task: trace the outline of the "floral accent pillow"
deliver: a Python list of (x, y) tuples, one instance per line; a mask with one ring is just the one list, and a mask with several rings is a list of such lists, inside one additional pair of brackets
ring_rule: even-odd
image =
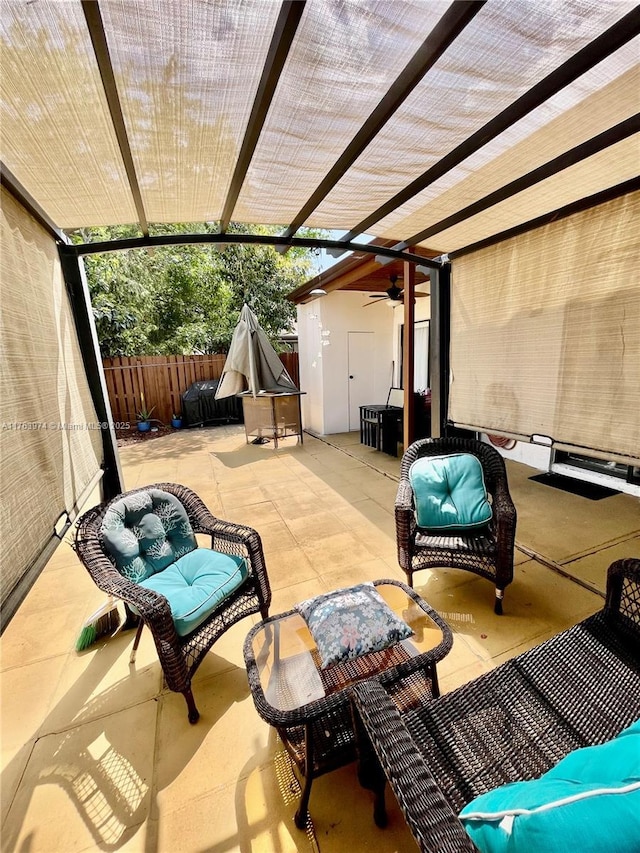
[(404, 621), (398, 618), (376, 590), (373, 583), (363, 583), (358, 585), (330, 592), (299, 603), (295, 607), (305, 620), (317, 647), (323, 668), (375, 651), (379, 651), (412, 635), (413, 631)]

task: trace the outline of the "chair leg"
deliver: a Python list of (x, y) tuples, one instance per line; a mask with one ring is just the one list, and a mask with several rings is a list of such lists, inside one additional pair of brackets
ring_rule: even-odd
[(132, 665), (135, 663), (136, 658), (137, 650), (139, 646), (141, 635), (144, 625), (143, 619), (140, 619), (138, 625), (131, 652), (130, 657), (129, 664)]
[(191, 688), (188, 688), (182, 692), (188, 707), (188, 719), (191, 724), (195, 724), (199, 719), (200, 715), (195, 703)]
[(298, 829), (305, 829), (308, 821), (308, 806), (313, 778), (313, 737), (311, 724), (307, 723), (305, 726), (305, 752), (304, 775), (304, 783), (300, 801), (294, 817), (294, 823)]
[(126, 618), (121, 630), (129, 630), (135, 628), (137, 628), (141, 621), (141, 617), (133, 612), (127, 602), (124, 602), (124, 605)]
[(494, 613), (498, 615), (503, 615), (503, 609), (502, 605), (504, 594), (504, 590), (496, 587), (495, 596)]

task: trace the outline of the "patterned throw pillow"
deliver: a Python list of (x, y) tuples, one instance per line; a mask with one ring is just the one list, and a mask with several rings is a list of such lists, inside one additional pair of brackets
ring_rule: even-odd
[(414, 632), (405, 622), (398, 618), (376, 590), (373, 583), (364, 583), (351, 587), (337, 590), (299, 603), (295, 608), (303, 617), (316, 644), (323, 668), (375, 651), (381, 650), (411, 636)]

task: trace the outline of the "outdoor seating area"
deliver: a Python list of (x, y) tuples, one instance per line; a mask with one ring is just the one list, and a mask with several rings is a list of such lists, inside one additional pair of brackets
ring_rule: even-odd
[[(192, 676), (200, 719), (190, 726), (182, 697), (167, 687), (151, 631), (143, 630), (134, 665), (129, 663), (135, 630), (123, 630), (78, 654), (74, 645), (82, 622), (105, 598), (66, 541), (62, 543), (3, 636), (2, 799), (3, 849), (45, 851), (119, 850), (318, 851), (337, 853), (366, 844), (383, 853), (416, 849), (413, 836), (394, 797), (387, 796), (385, 823), (374, 793), (382, 786), (378, 769), (353, 763), (353, 738), (328, 773), (314, 773), (304, 829), (295, 827), (305, 788), (305, 776), (293, 768), (285, 737), (294, 711), (281, 711), (269, 721), (258, 713), (251, 658), (244, 651), (249, 633), (258, 639), (259, 612), (233, 625), (215, 642)], [(360, 445), (358, 433), (319, 438), (306, 434), (304, 444), (290, 437), (278, 445), (247, 445), (242, 424), (181, 431), (120, 449), (125, 483), (130, 491), (154, 483), (179, 482), (198, 495), (215, 516), (259, 532), (272, 595), (270, 614), (280, 618), (301, 602), (340, 588), (383, 579), (407, 581), (397, 561), (394, 506), (401, 461)], [(515, 553), (515, 573), (504, 615), (493, 614), (485, 580), (468, 572), (430, 569), (416, 574), (414, 594), (424, 602), (423, 618), (433, 610), (452, 633), (449, 653), (429, 652), (443, 701), (454, 690), (602, 609), (606, 568), (613, 560), (638, 553), (640, 538), (636, 499), (621, 494), (596, 503), (531, 482), (526, 466), (508, 464), (509, 486), (519, 516)], [(345, 693), (325, 691), (338, 717), (344, 711)], [(270, 666), (253, 644), (256, 666)], [(196, 533), (199, 546), (209, 548), (211, 537)], [(392, 684), (396, 677), (391, 666), (382, 679)], [(562, 574), (540, 560), (555, 561)], [(289, 738), (298, 751), (305, 742)]]
[[(549, 846), (586, 853), (640, 853), (640, 787), (636, 746), (640, 738), (640, 290), (637, 285), (640, 221), (640, 5), (631, 0), (533, 2), (392, 0), (11, 0), (0, 5), (3, 152), (0, 167), (2, 475), (0, 621), (2, 682), (0, 820), (2, 853), (398, 853), (413, 852), (549, 853)], [(519, 843), (530, 816), (555, 813), (561, 800), (500, 802), (503, 783), (572, 781), (585, 747), (621, 753), (621, 778), (607, 777), (617, 810), (581, 821), (570, 841)], [(589, 817), (603, 780), (579, 776), (578, 813)]]

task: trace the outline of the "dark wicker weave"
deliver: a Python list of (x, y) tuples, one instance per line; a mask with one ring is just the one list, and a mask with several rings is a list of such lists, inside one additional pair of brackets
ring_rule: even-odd
[(538, 777), (572, 750), (611, 739), (640, 716), (640, 559), (626, 559), (612, 564), (609, 568), (606, 605), (602, 611), (445, 696), (400, 712), (384, 686), (372, 679), (351, 689), (355, 704), (374, 749), (421, 850), (442, 853), (476, 850), (455, 815), (474, 797), (504, 783)]
[[(407, 577), (409, 585), (413, 587), (413, 573), (421, 569), (442, 567), (464, 569), (485, 577), (495, 584), (496, 594), (494, 609), (496, 613), (501, 614), (504, 589), (512, 581), (516, 520), (516, 511), (510, 495), (504, 461), (500, 454), (490, 445), (472, 439), (452, 438), (428, 438), (415, 442), (407, 448), (402, 458), (400, 480), (395, 503), (395, 516), (398, 560)], [(487, 528), (462, 535), (450, 534), (431, 535), (418, 528), (414, 513), (414, 497), (409, 478), (409, 470), (412, 463), (420, 458), (459, 452), (471, 453), (481, 461), (487, 491), (492, 503), (493, 517)]]
[[(369, 653), (321, 671), (317, 653), (314, 657), (326, 696), (285, 711), (275, 708), (265, 697), (253, 648), (253, 638), (259, 632), (270, 632), (275, 641), (279, 621), (291, 615), (292, 611), (271, 617), (250, 631), (245, 641), (244, 652), (248, 678), (254, 703), (260, 716), (277, 730), (294, 764), (304, 779), (304, 787), (294, 823), (300, 828), (306, 827), (308, 804), (312, 780), (320, 775), (357, 760), (357, 743), (348, 687), (358, 680), (366, 679), (378, 671), (380, 680), (398, 697), (398, 701), (412, 704), (418, 699), (425, 701), (439, 694), (436, 665), (451, 649), (453, 638), (451, 630), (437, 613), (416, 593), (399, 582), (391, 580), (377, 580), (375, 584), (390, 584), (401, 587), (422, 610), (428, 614), (442, 632), (442, 639), (436, 647), (422, 654), (410, 656), (400, 643), (379, 652)], [(367, 778), (368, 768), (361, 761), (359, 775), (363, 785), (379, 793), (380, 800), (374, 811), (376, 821), (382, 826), (386, 820), (383, 803), (384, 778), (376, 762), (372, 777)]]
[(211, 548), (219, 552), (246, 558), (249, 574), (244, 583), (220, 604), (196, 630), (182, 638), (176, 632), (167, 599), (160, 594), (142, 587), (122, 576), (103, 547), (101, 533), (102, 521), (109, 502), (91, 509), (79, 519), (74, 545), (76, 552), (99, 588), (134, 607), (141, 617), (152, 633), (167, 685), (172, 690), (183, 694), (187, 703), (190, 722), (195, 723), (199, 717), (191, 689), (192, 676), (208, 651), (223, 633), (242, 618), (257, 612), (267, 618), (271, 595), (260, 536), (251, 528), (224, 521), (213, 516), (198, 496), (186, 487), (170, 483), (161, 483), (130, 491), (129, 495), (150, 489), (159, 489), (174, 495), (185, 508), (194, 532), (211, 536)]

